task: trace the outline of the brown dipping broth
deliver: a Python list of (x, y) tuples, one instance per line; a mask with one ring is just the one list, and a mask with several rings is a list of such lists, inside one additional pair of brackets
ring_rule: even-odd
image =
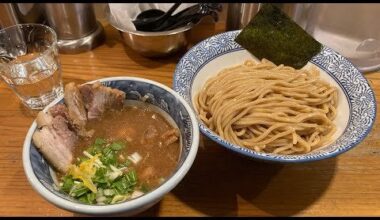
[(96, 138), (103, 138), (109, 143), (113, 141), (123, 140), (127, 143), (125, 148), (119, 151), (117, 157), (120, 162), (124, 162), (128, 156), (136, 152), (143, 158), (136, 165), (131, 163), (130, 168), (136, 171), (138, 179), (138, 185), (145, 184), (151, 189), (157, 187), (173, 173), (178, 163), (181, 151), (179, 143), (179, 131), (177, 140), (173, 142), (173, 135), (167, 135), (173, 132), (173, 127), (153, 105), (138, 101), (129, 101), (126, 104), (122, 110), (109, 110), (104, 113), (101, 118), (88, 121), (86, 127), (88, 131), (92, 129), (95, 131), (91, 138), (84, 138), (79, 140), (75, 147), (74, 156), (75, 159), (82, 156), (84, 151), (94, 142)]

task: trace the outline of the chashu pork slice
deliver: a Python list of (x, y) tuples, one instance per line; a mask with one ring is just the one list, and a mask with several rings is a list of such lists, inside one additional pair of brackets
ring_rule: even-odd
[(67, 105), (69, 118), (70, 118), (71, 122), (77, 131), (80, 136), (90, 136), (93, 134), (90, 132), (86, 131), (85, 127), (87, 122), (87, 114), (81, 94), (78, 87), (76, 86), (74, 82), (72, 82), (67, 84), (66, 83), (64, 95), (65, 104)]
[(38, 115), (36, 120), (38, 128), (33, 135), (32, 139), (35, 145), (40, 151), (44, 157), (54, 168), (63, 173), (65, 173), (68, 169), (73, 160), (73, 149), (75, 144), (78, 139), (76, 132), (71, 129), (70, 123), (67, 117), (67, 110), (65, 106), (60, 104), (53, 107), (47, 112), (40, 111)]
[(87, 110), (87, 115), (88, 119), (93, 119), (97, 118), (101, 116), (105, 110), (110, 109), (119, 109), (123, 107), (124, 102), (126, 95), (123, 91), (105, 86), (98, 82), (92, 84), (85, 84), (78, 87), (82, 95), (85, 106)]

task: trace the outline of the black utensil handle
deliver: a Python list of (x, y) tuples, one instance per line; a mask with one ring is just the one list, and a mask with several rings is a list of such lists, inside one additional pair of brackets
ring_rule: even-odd
[(182, 4), (180, 3), (175, 3), (168, 11), (170, 15)]
[(168, 22), (166, 21), (170, 18), (172, 13), (182, 4), (180, 3), (176, 3), (167, 11), (168, 12), (156, 21), (158, 22), (155, 22), (155, 28), (151, 29), (155, 31), (160, 30), (165, 30), (165, 28), (161, 26), (164, 26), (162, 25)]
[(171, 14), (183, 3), (175, 3), (166, 13), (161, 16), (156, 18), (152, 18), (136, 19), (133, 21), (132, 22), (135, 26), (137, 30), (144, 31), (154, 31), (155, 28), (161, 26), (165, 21), (168, 17), (171, 17)]
[(198, 14), (196, 15), (189, 15), (176, 22), (172, 23), (170, 26), (166, 27), (165, 31), (166, 30), (172, 30), (177, 28), (182, 27), (190, 23), (196, 24), (200, 21), (202, 17), (207, 16), (203, 14)]
[(171, 14), (183, 3), (175, 3), (167, 12), (162, 18), (159, 19), (162, 20), (160, 19), (165, 19), (170, 16), (171, 16)]
[(194, 25), (200, 22), (201, 19), (208, 16), (212, 16), (214, 20), (214, 22), (217, 22), (219, 18), (217, 12), (211, 10), (206, 13), (202, 14), (199, 14), (195, 16), (189, 16), (185, 19), (184, 19), (179, 22), (175, 23), (171, 26), (166, 29), (169, 30), (170, 30), (184, 26), (190, 23), (193, 23)]
[(147, 25), (139, 26), (140, 30), (152, 31), (153, 32), (170, 30), (184, 26), (190, 23), (196, 24), (204, 17), (209, 16), (213, 17), (214, 22), (218, 22), (218, 14), (219, 13), (215, 12), (220, 10), (222, 5), (220, 4), (203, 3), (192, 6), (183, 10), (173, 16), (169, 15), (172, 13), (179, 7), (180, 3), (177, 3), (171, 7), (165, 15), (164, 15), (155, 22), (153, 22)]

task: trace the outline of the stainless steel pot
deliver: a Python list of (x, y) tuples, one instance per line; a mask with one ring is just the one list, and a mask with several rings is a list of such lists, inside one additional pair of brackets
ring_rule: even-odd
[(58, 45), (61, 53), (78, 53), (90, 50), (101, 44), (104, 40), (105, 37), (103, 27), (96, 19), (93, 6), (91, 3), (45, 3), (45, 9), (46, 15), (49, 25), (57, 32), (58, 40)]
[[(261, 3), (232, 3), (228, 5), (227, 17), (226, 24), (226, 30), (236, 30), (244, 28), (249, 22), (256, 14), (259, 10), (261, 6)], [(308, 11), (308, 6), (311, 4), (289, 3), (279, 3), (275, 4), (278, 7), (287, 14), (297, 23), (302, 27), (305, 28), (307, 19)]]
[(0, 29), (6, 27), (11, 26), (22, 23), (43, 23), (44, 21), (42, 6), (40, 3), (0, 3)]

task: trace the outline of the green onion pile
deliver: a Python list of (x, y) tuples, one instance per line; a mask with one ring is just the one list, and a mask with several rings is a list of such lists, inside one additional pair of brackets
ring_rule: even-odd
[(99, 138), (95, 140), (93, 145), (86, 149), (81, 157), (77, 158), (77, 164), (72, 164), (66, 175), (62, 177), (59, 186), (61, 191), (65, 192), (70, 196), (86, 204), (97, 204), (102, 205), (119, 203), (134, 198), (138, 197), (149, 191), (149, 188), (143, 184), (139, 185), (136, 172), (131, 165), (132, 165), (131, 157), (124, 157), (120, 151), (126, 147), (126, 143), (122, 141), (117, 141), (109, 143), (105, 140)]

